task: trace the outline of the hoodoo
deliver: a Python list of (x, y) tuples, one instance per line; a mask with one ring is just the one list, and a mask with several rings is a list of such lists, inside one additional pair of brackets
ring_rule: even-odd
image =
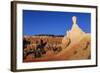
[[(70, 39), (71, 43), (74, 43), (81, 40), (83, 37), (87, 35), (87, 33), (86, 33), (78, 26), (77, 21), (77, 17), (75, 16), (73, 16), (72, 19), (73, 24), (71, 30), (67, 31), (66, 30), (66, 34), (62, 40), (62, 44), (68, 44), (65, 42), (68, 42), (68, 39)], [(65, 45), (63, 45), (63, 46), (64, 46)]]

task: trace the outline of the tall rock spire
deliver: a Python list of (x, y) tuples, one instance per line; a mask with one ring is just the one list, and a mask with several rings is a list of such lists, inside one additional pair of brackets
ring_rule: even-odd
[(76, 15), (75, 17), (74, 15), (72, 18), (73, 25), (76, 25), (77, 19)]
[(81, 40), (86, 34), (78, 25), (77, 22), (77, 17), (75, 16), (73, 16), (72, 19), (73, 24), (71, 29), (68, 31), (67, 32), (67, 33), (62, 40), (62, 44), (65, 44), (65, 46), (68, 41), (68, 37), (70, 39), (71, 43), (73, 43)]
[(67, 32), (67, 37), (68, 37), (72, 40), (70, 41), (75, 41), (81, 39), (86, 33), (78, 26), (77, 21), (77, 17), (75, 16), (73, 16), (72, 19), (73, 24), (71, 30)]

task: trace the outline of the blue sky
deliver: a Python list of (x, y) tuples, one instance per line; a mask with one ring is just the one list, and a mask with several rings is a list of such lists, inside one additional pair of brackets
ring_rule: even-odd
[(60, 12), (56, 11), (58, 12), (53, 11), (55, 12), (51, 11), (41, 11), (27, 10), (23, 10), (23, 35), (28, 35), (32, 36), (30, 35), (44, 34), (48, 34), (61, 35), (65, 35), (67, 30), (70, 30), (72, 26), (72, 16), (77, 16), (77, 23), (82, 30), (89, 33), (91, 32), (91, 14), (89, 13), (84, 13), (68, 12)]

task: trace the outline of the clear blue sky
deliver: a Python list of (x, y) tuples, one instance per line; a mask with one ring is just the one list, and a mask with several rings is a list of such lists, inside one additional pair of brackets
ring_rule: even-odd
[(77, 16), (77, 23), (82, 30), (89, 33), (91, 32), (91, 14), (89, 13), (83, 13), (67, 12), (57, 12), (53, 11), (55, 12), (51, 11), (41, 11), (27, 10), (23, 10), (23, 35), (31, 35), (44, 34), (48, 34), (61, 35), (65, 35), (66, 31), (66, 30), (70, 30), (72, 26), (72, 16)]

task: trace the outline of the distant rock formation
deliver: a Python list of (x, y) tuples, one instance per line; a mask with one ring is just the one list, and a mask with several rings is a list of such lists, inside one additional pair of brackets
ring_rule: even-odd
[(64, 35), (60, 35), (48, 34), (38, 34), (33, 36), (36, 36), (43, 37), (41, 36), (46, 37), (64, 37)]

